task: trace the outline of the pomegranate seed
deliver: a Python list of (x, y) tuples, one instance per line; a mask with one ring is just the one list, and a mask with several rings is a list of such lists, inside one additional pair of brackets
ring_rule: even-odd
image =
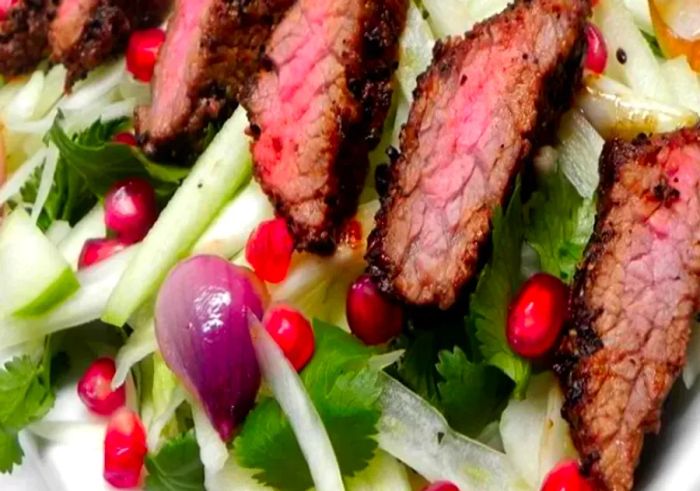
[(400, 333), (403, 325), (403, 311), (400, 305), (392, 301), (382, 294), (368, 275), (361, 275), (350, 287), (346, 302), (347, 319), (352, 333), (366, 344), (373, 345), (385, 343)]
[(422, 491), (460, 491), (458, 487), (454, 484), (448, 481), (438, 481), (433, 483), (426, 486)]
[(134, 134), (130, 132), (120, 132), (113, 137), (113, 142), (127, 145), (132, 146), (137, 146), (137, 142), (136, 138)]
[(544, 355), (553, 347), (559, 335), (567, 316), (568, 308), (568, 290), (561, 280), (548, 274), (540, 273), (531, 277), (522, 287), (518, 295), (510, 306), (507, 324), (507, 338), (512, 350), (523, 357), (534, 358)]
[(585, 32), (587, 43), (587, 50), (585, 58), (585, 67), (595, 73), (603, 73), (606, 67), (608, 54), (605, 40), (600, 30), (594, 25), (590, 23), (586, 25)]
[(119, 240), (113, 239), (100, 238), (98, 239), (91, 239), (86, 241), (81, 252), (78, 263), (78, 268), (83, 269), (91, 266), (105, 259), (126, 248), (127, 245)]
[(127, 70), (138, 80), (144, 82), (149, 82), (152, 78), (159, 51), (165, 40), (165, 33), (162, 29), (156, 28), (142, 30), (133, 32), (130, 37), (128, 44), (126, 56)]
[(102, 415), (109, 415), (125, 404), (126, 396), (125, 389), (123, 385), (113, 391), (111, 387), (112, 380), (116, 371), (114, 360), (110, 358), (99, 358), (90, 365), (78, 383), (77, 389), (79, 397), (88, 408), (93, 412)]
[(294, 241), (284, 219), (278, 218), (261, 223), (253, 232), (246, 245), (246, 259), (256, 272), (260, 278), (270, 283), (279, 283), (287, 276), (294, 248)]
[(137, 414), (128, 408), (122, 408), (113, 415), (108, 424), (104, 444), (104, 464), (103, 477), (108, 483), (117, 488), (129, 488), (136, 487), (140, 481), (143, 465), (147, 450), (145, 429)]
[(154, 188), (144, 179), (133, 178), (115, 183), (105, 197), (105, 223), (108, 229), (114, 232), (120, 240), (128, 244), (139, 242), (145, 237), (157, 218), (157, 208)]
[(265, 328), (277, 343), (296, 370), (300, 371), (310, 360), (314, 352), (315, 344), (313, 330), (308, 320), (298, 311), (287, 306), (282, 305), (271, 308), (267, 313), (264, 322)]
[(574, 460), (567, 460), (558, 464), (546, 477), (541, 489), (541, 491), (594, 491), (594, 488), (590, 481), (585, 478), (581, 473), (578, 463)]
[(7, 19), (11, 10), (20, 0), (0, 0), (0, 21), (3, 21)]

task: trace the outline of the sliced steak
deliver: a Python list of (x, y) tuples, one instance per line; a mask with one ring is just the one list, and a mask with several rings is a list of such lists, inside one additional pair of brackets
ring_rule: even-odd
[(683, 366), (693, 316), (700, 306), (700, 132), (699, 128), (649, 138), (641, 137), (631, 143), (616, 140), (606, 144), (601, 161), (601, 186), (599, 192), (599, 210), (594, 235), (587, 249), (584, 262), (577, 274), (571, 300), (571, 323), (560, 350), (556, 368), (566, 394), (563, 414), (571, 424), (573, 439), (585, 463), (601, 490), (624, 491), (632, 489), (634, 472), (646, 432), (658, 431), (662, 404)]
[(266, 51), (265, 66), (244, 98), (251, 122), (251, 132), (255, 139), (252, 147), (256, 176), (281, 215), (287, 219), (299, 248), (326, 253), (334, 249), (340, 224), (355, 211), (359, 194), (368, 169), (368, 151), (378, 143), (383, 123), (391, 101), (392, 76), (397, 64), (397, 45), (404, 26), (407, 7), (407, 0), (298, 0), (273, 33)]
[(152, 84), (153, 94), (152, 106), (138, 109), (136, 127), (142, 147), (149, 156), (162, 160), (186, 163), (201, 152), (204, 138), (209, 124), (223, 121), (231, 115), (236, 106), (242, 87), (259, 69), (264, 46), (274, 26), (294, 0), (177, 0), (174, 14), (169, 25), (167, 37), (157, 64)]
[(55, 18), (51, 24), (49, 35), (53, 61), (63, 63), (68, 70), (66, 82), (67, 89), (93, 69), (111, 57), (124, 51), (132, 31), (157, 25), (162, 22), (169, 8), (170, 0), (62, 0), (60, 4)]
[(57, 0), (19, 0), (9, 7), (6, 18), (0, 21), (0, 75), (10, 77), (31, 71), (47, 55), (47, 34), (49, 25), (55, 13)]
[(585, 43), (583, 30), (590, 7), (587, 0), (522, 0), (498, 15), (478, 25), (464, 37), (451, 38), (436, 45), (432, 64), (419, 79), (408, 121), (401, 134), (401, 152), (392, 163), (388, 178), (388, 190), (376, 219), (376, 227), (370, 237), (368, 254), (369, 270), (381, 289), (411, 304), (449, 308), (478, 268), (480, 252), (490, 236), (492, 210), (507, 202), (514, 177), (542, 139), (547, 138), (559, 115), (569, 104), (581, 73), (581, 59)]

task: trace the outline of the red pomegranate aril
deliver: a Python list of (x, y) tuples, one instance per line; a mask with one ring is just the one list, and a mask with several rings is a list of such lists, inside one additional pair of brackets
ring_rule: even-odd
[(121, 251), (127, 247), (128, 245), (117, 239), (100, 238), (98, 239), (88, 239), (83, 246), (81, 253), (79, 257), (78, 266), (79, 269), (84, 269), (104, 260)]
[(382, 294), (368, 275), (362, 275), (350, 286), (346, 302), (346, 313), (350, 329), (354, 335), (368, 345), (375, 345), (384, 343), (401, 333), (403, 325), (403, 310), (401, 306)]
[(594, 491), (594, 488), (590, 481), (584, 477), (581, 473), (580, 467), (577, 461), (573, 460), (566, 460), (558, 464), (546, 477), (541, 489), (541, 491)]
[(590, 23), (586, 25), (585, 32), (587, 43), (587, 50), (585, 58), (585, 67), (595, 73), (599, 74), (603, 73), (606, 67), (607, 63), (608, 54), (605, 40), (601, 32), (598, 27)]
[(126, 56), (126, 62), (128, 71), (138, 80), (144, 82), (149, 82), (152, 78), (159, 51), (165, 40), (165, 33), (162, 29), (156, 28), (152, 28), (133, 32), (130, 37), (128, 44)]
[(286, 279), (294, 249), (294, 240), (284, 219), (278, 218), (261, 223), (253, 232), (247, 243), (245, 252), (247, 261), (261, 279), (270, 283), (278, 283)]
[(438, 481), (424, 487), (422, 491), (460, 491), (458, 487), (454, 484), (448, 481)]
[(20, 0), (0, 0), (0, 21), (6, 20), (9, 16), (10, 11)]
[(568, 289), (560, 279), (544, 273), (539, 273), (532, 276), (522, 287), (517, 296), (510, 305), (507, 322), (507, 339), (512, 350), (523, 357), (534, 358), (542, 356), (552, 349), (559, 336), (568, 312)]
[(267, 331), (280, 347), (287, 358), (297, 371), (301, 371), (313, 356), (315, 345), (313, 330), (308, 320), (297, 310), (284, 305), (272, 307), (266, 314), (264, 320), (264, 325)]
[(80, 398), (87, 408), (93, 412), (102, 415), (109, 415), (124, 405), (126, 400), (126, 393), (123, 385), (113, 391), (111, 385), (116, 369), (114, 360), (110, 358), (99, 358), (92, 363), (78, 382), (77, 390)]
[(120, 132), (113, 137), (113, 142), (123, 144), (134, 147), (137, 146), (137, 142), (136, 138), (134, 134), (130, 132)]
[(138, 415), (128, 408), (122, 408), (113, 415), (107, 427), (104, 443), (104, 464), (103, 477), (108, 483), (117, 488), (132, 488), (137, 486), (140, 482), (145, 457), (147, 453), (146, 436), (145, 429)]
[(129, 244), (141, 241), (146, 235), (156, 220), (158, 215), (155, 192), (150, 183), (142, 179), (132, 178), (115, 183), (110, 189), (105, 197), (105, 224), (109, 230), (113, 231), (121, 241)]

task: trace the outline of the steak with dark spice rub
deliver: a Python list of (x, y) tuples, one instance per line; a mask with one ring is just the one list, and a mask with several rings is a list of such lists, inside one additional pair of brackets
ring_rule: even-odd
[(48, 49), (47, 33), (51, 20), (55, 14), (57, 0), (20, 0), (10, 6), (4, 19), (0, 20), (0, 75), (10, 77), (31, 71), (46, 56)]
[(354, 213), (368, 169), (368, 153), (379, 141), (384, 120), (391, 103), (393, 73), (397, 65), (398, 43), (406, 18), (407, 0), (298, 0), (275, 30), (268, 45), (263, 69), (244, 98), (251, 122), (251, 132), (255, 139), (252, 148), (256, 176), (281, 215), (286, 218), (299, 248), (324, 253), (333, 252), (342, 223)]
[(622, 491), (632, 490), (634, 470), (638, 461), (645, 433), (658, 431), (662, 404), (685, 363), (686, 349), (693, 317), (700, 303), (700, 128), (647, 138), (640, 137), (631, 143), (615, 140), (606, 144), (601, 160), (601, 184), (599, 192), (599, 210), (594, 234), (576, 277), (571, 300), (571, 322), (560, 349), (556, 367), (566, 395), (563, 413), (571, 425), (573, 439), (588, 470), (601, 490)]
[(369, 270), (381, 289), (411, 304), (450, 307), (477, 270), (482, 249), (490, 238), (492, 209), (508, 201), (514, 177), (539, 143), (548, 137), (561, 112), (568, 107), (581, 73), (581, 60), (585, 45), (584, 26), (590, 10), (588, 0), (522, 0), (498, 15), (478, 25), (466, 36), (450, 38), (435, 45), (433, 63), (419, 79), (408, 121), (401, 134), (401, 153), (392, 163), (388, 178), (388, 190), (376, 219), (376, 227), (370, 237), (368, 254)]
[(136, 128), (139, 140), (145, 152), (153, 158), (184, 164), (191, 162), (201, 151), (209, 124), (217, 124), (228, 118), (236, 107), (241, 89), (259, 69), (264, 46), (274, 26), (294, 0), (178, 0), (168, 30), (166, 41), (161, 51), (152, 83), (153, 101), (150, 107), (140, 108), (137, 112)]
[(169, 8), (170, 0), (61, 0), (56, 16), (51, 25), (49, 36), (53, 61), (61, 63), (67, 67), (66, 89), (70, 89), (75, 82), (84, 77), (88, 72), (113, 56), (120, 54), (124, 51), (131, 33), (135, 30), (155, 26), (161, 23)]

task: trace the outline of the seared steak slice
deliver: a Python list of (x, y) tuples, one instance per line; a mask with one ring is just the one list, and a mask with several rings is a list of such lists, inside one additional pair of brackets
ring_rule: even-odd
[(599, 210), (594, 235), (587, 249), (584, 262), (577, 274), (571, 300), (571, 324), (560, 349), (557, 370), (566, 395), (563, 413), (572, 426), (572, 437), (585, 463), (601, 490), (620, 491), (632, 489), (634, 472), (646, 432), (658, 431), (662, 404), (683, 366), (693, 316), (700, 304), (700, 128), (650, 138), (640, 137), (631, 143), (615, 140), (606, 145), (601, 160), (601, 187), (599, 193)]
[(166, 40), (157, 63), (152, 84), (153, 96), (152, 106), (138, 109), (136, 126), (139, 139), (145, 152), (150, 156), (162, 160), (186, 163), (201, 152), (204, 138), (208, 125), (227, 119), (236, 107), (241, 88), (259, 69), (264, 46), (274, 25), (294, 0), (177, 0), (174, 14), (170, 22)]
[(407, 7), (407, 0), (298, 0), (275, 30), (267, 48), (264, 66), (243, 102), (249, 111), (251, 132), (255, 139), (252, 148), (256, 176), (281, 215), (287, 219), (299, 248), (326, 253), (334, 249), (340, 224), (355, 211), (359, 194), (368, 169), (368, 151), (378, 143), (383, 123), (391, 101), (392, 76), (397, 64), (397, 45), (404, 26)]
[(56, 9), (56, 0), (19, 0), (9, 8), (6, 19), (0, 21), (0, 75), (9, 77), (32, 71), (47, 53), (47, 31)]
[(68, 71), (66, 82), (67, 89), (93, 69), (111, 57), (123, 51), (133, 30), (159, 25), (162, 21), (169, 7), (170, 0), (62, 0), (49, 32), (49, 40), (52, 52), (52, 60), (64, 64)]
[(540, 140), (548, 137), (553, 123), (569, 104), (581, 72), (581, 59), (585, 43), (583, 30), (589, 10), (588, 0), (522, 0), (498, 15), (476, 26), (471, 33), (436, 44), (432, 65), (419, 79), (408, 121), (401, 134), (401, 153), (393, 159), (388, 178), (388, 190), (376, 219), (376, 227), (370, 236), (368, 254), (369, 270), (382, 290), (414, 305), (436, 305), (444, 309), (451, 306), (466, 283), (476, 274), (481, 250), (490, 237), (492, 209), (508, 200), (513, 179)]

